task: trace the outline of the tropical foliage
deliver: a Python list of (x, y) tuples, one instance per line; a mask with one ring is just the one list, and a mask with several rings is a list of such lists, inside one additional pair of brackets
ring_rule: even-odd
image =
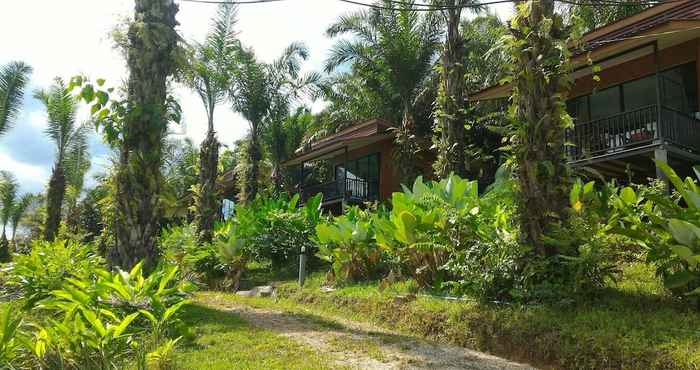
[(347, 63), (351, 63), (353, 73), (364, 83), (379, 101), (383, 101), (381, 115), (393, 122), (400, 122), (396, 138), (397, 147), (396, 156), (401, 180), (405, 183), (411, 183), (416, 175), (415, 160), (421, 148), (417, 144), (415, 123), (417, 102), (425, 95), (431, 74), (434, 59), (442, 32), (440, 19), (432, 12), (420, 12), (415, 2), (406, 2), (402, 8), (395, 8), (389, 0), (379, 2), (383, 6), (367, 10), (363, 10), (343, 16), (328, 28), (327, 35), (333, 37), (348, 35), (355, 36), (351, 39), (340, 39), (331, 49), (325, 65), (326, 72), (330, 72)]
[(219, 143), (214, 132), (214, 123), (215, 107), (227, 100), (229, 89), (237, 72), (239, 60), (238, 56), (241, 50), (241, 46), (236, 34), (235, 27), (237, 20), (237, 6), (230, 4), (225, 4), (220, 6), (210, 31), (206, 38), (204, 43), (195, 43), (190, 50), (190, 60), (185, 66), (184, 81), (187, 86), (196, 92), (204, 105), (207, 117), (207, 134), (201, 146), (200, 157), (198, 190), (196, 200), (197, 211), (196, 216), (201, 242), (211, 242), (214, 222), (218, 213), (217, 206), (219, 199), (217, 195), (216, 183), (218, 175)]
[(47, 195), (47, 217), (44, 232), (44, 238), (49, 241), (54, 240), (59, 229), (62, 209), (67, 187), (67, 177), (69, 177), (74, 193), (82, 187), (82, 178), (86, 171), (85, 164), (90, 164), (87, 158), (86, 126), (78, 124), (76, 116), (78, 107), (77, 102), (70, 90), (61, 78), (57, 78), (54, 83), (49, 89), (35, 92), (34, 97), (42, 102), (47, 112), (48, 122), (46, 134), (55, 144), (56, 154), (53, 171), (49, 183)]
[(6, 133), (13, 125), (16, 118), (19, 113), (21, 106), (25, 88), (28, 83), (32, 68), (28, 65), (22, 62), (12, 62), (0, 68), (0, 136)]

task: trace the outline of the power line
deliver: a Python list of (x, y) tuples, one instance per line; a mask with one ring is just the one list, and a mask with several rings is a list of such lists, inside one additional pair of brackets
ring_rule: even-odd
[[(385, 0), (390, 6), (373, 3), (368, 3), (356, 0), (336, 0), (342, 2), (381, 10), (404, 11), (417, 11), (424, 12), (471, 8), (477, 8), (490, 5), (508, 3), (517, 3), (525, 0), (494, 0), (457, 5), (444, 5), (415, 3), (397, 0)], [(638, 1), (632, 0), (621, 1), (611, 0), (553, 0), (557, 2), (574, 5), (593, 6), (627, 6), (650, 5), (658, 5), (685, 1), (687, 0), (642, 0)], [(184, 2), (210, 4), (223, 4), (240, 5), (269, 3), (286, 1), (288, 0), (182, 0), (178, 0)]]
[(246, 0), (228, 1), (206, 0), (178, 0), (184, 2), (196, 3), (209, 4), (224, 4), (237, 5), (256, 4), (269, 3), (285, 1), (286, 0)]

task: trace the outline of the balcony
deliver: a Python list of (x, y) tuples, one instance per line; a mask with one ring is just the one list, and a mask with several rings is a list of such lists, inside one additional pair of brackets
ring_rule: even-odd
[(572, 146), (567, 149), (569, 157), (572, 162), (592, 159), (663, 143), (670, 143), (686, 151), (700, 153), (700, 121), (686, 114), (664, 106), (652, 105), (638, 109), (625, 112), (612, 116), (584, 123), (576, 124), (574, 128), (567, 132), (567, 140)]
[(361, 179), (350, 178), (343, 180), (342, 178), (332, 181), (303, 187), (301, 191), (301, 198), (303, 202), (319, 193), (323, 194), (323, 203), (325, 204), (336, 201), (342, 201), (359, 204), (378, 200), (378, 182)]

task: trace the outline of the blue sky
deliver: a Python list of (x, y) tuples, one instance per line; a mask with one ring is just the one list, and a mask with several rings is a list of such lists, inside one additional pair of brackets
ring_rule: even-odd
[[(113, 49), (109, 35), (111, 30), (132, 11), (133, 2), (129, 0), (22, 0), (5, 2), (0, 7), (0, 66), (12, 60), (22, 60), (30, 64), (34, 70), (21, 113), (12, 130), (0, 138), (0, 170), (9, 170), (17, 176), (23, 192), (39, 192), (44, 190), (54, 162), (54, 146), (43, 132), (46, 125), (46, 116), (41, 104), (31, 97), (35, 89), (48, 87), (57, 75), (65, 79), (77, 74), (104, 78), (116, 86), (125, 76), (125, 66), (120, 54)], [(245, 44), (253, 47), (261, 60), (272, 61), (292, 41), (303, 41), (311, 50), (310, 59), (306, 65), (307, 70), (320, 70), (327, 51), (333, 41), (324, 36), (325, 28), (340, 15), (359, 8), (333, 0), (292, 0), (285, 2), (240, 6), (239, 18), (240, 37)], [(178, 17), (180, 32), (186, 40), (202, 40), (208, 29), (209, 20), (216, 10), (216, 6), (201, 4), (181, 3)], [(184, 88), (177, 88), (176, 93), (183, 109), (184, 134), (196, 143), (203, 141), (206, 130), (205, 113), (198, 98)], [(215, 117), (217, 131), (221, 142), (229, 145), (246, 134), (247, 124), (239, 115), (232, 113), (227, 106), (220, 106)], [(101, 172), (109, 161), (110, 151), (94, 134), (90, 141), (90, 149), (93, 163), (91, 175)], [(503, 19), (511, 14), (511, 4), (501, 4), (494, 9)], [(80, 119), (88, 118), (84, 108)]]

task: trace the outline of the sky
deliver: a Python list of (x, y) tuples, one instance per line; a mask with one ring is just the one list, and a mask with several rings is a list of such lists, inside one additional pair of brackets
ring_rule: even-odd
[[(41, 103), (31, 97), (34, 90), (48, 88), (56, 76), (66, 80), (77, 74), (106, 79), (108, 85), (118, 85), (126, 76), (125, 62), (118, 51), (113, 48), (110, 33), (114, 27), (129, 16), (133, 10), (133, 0), (0, 0), (0, 66), (15, 60), (21, 60), (34, 67), (30, 82), (25, 92), (24, 104), (13, 129), (0, 138), (0, 170), (8, 170), (16, 176), (20, 184), (20, 192), (40, 192), (44, 190), (51, 172), (54, 160), (54, 146), (43, 132), (46, 126), (46, 114)], [(357, 10), (359, 6), (347, 4), (336, 0), (291, 0), (273, 3), (241, 5), (239, 11), (239, 37), (245, 45), (253, 48), (260, 59), (267, 62), (274, 60), (286, 46), (295, 41), (302, 41), (310, 50), (310, 57), (304, 66), (305, 70), (321, 71), (328, 50), (335, 41), (325, 36), (325, 29), (340, 15)], [(190, 137), (197, 145), (203, 140), (206, 132), (205, 112), (200, 99), (182, 86), (174, 90), (183, 110), (183, 122), (177, 130), (180, 137)], [(215, 14), (216, 5), (184, 2), (178, 2), (180, 7), (177, 17), (179, 24), (178, 30), (185, 40), (202, 40), (208, 31), (211, 17)], [(215, 120), (219, 141), (228, 146), (246, 135), (247, 124), (241, 116), (232, 112), (226, 104), (217, 108)], [(110, 151), (94, 133), (90, 139), (92, 166), (89, 177), (102, 172), (110, 161)], [(512, 4), (500, 4), (491, 8), (504, 20), (512, 14)], [(81, 120), (88, 118), (84, 108)], [(314, 107), (322, 106), (322, 102), (315, 102)], [(94, 184), (89, 178), (86, 185)]]

